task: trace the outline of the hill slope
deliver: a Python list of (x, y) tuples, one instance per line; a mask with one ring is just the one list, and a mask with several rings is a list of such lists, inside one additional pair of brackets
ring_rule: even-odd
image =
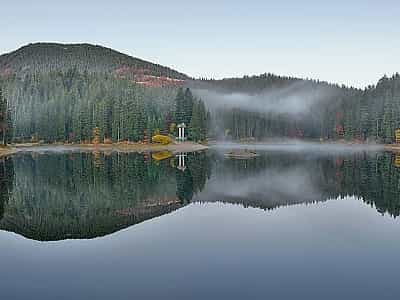
[(113, 73), (119, 76), (135, 76), (137, 81), (144, 81), (148, 76), (165, 77), (168, 79), (187, 80), (188, 76), (170, 68), (139, 59), (102, 46), (87, 44), (69, 44), (47, 43), (37, 43), (24, 46), (17, 50), (6, 54), (0, 55), (0, 75), (12, 75), (23, 76), (27, 74), (42, 73), (46, 73), (60, 71), (64, 72), (71, 69), (76, 69), (81, 72), (98, 73)]

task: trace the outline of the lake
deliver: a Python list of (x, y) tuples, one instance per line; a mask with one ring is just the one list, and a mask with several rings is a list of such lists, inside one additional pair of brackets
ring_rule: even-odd
[(228, 159), (223, 155), (232, 144), (202, 152), (186, 154), (152, 153), (135, 154), (64, 151), (41, 151), (21, 152), (0, 161), (0, 233), (1, 299), (394, 299), (397, 294), (400, 255), (400, 221), (400, 157), (374, 149), (329, 147), (268, 147), (257, 149), (261, 156), (246, 160)]

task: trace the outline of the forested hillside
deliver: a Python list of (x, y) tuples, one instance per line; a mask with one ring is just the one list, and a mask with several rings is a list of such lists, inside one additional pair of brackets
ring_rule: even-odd
[(160, 133), (176, 135), (176, 124), (182, 122), (187, 123), (190, 139), (195, 140), (204, 140), (206, 136), (206, 113), (204, 104), (193, 96), (190, 91), (182, 87), (187, 76), (174, 70), (137, 59), (100, 46), (85, 45), (33, 44), (22, 48), (14, 52), (0, 57), (0, 87), (3, 86), (5, 97), (9, 104), (7, 110), (9, 118), (9, 138), (15, 142), (35, 141), (91, 143), (94, 139), (98, 142), (149, 142), (154, 134)]
[(251, 138), (261, 140), (273, 137), (279, 137), (325, 139), (340, 139), (384, 142), (388, 143), (393, 142), (395, 129), (400, 127), (400, 75), (396, 74), (389, 78), (385, 76), (374, 86), (369, 86), (363, 90), (325, 83), (319, 81), (277, 76), (272, 74), (263, 74), (258, 76), (217, 80), (207, 80), (193, 81), (189, 84), (195, 91), (195, 95), (201, 96), (207, 104), (213, 107), (213, 121), (214, 135), (235, 140)]
[(68, 44), (46, 43), (37, 43), (35, 44), (30, 44), (10, 53), (6, 54), (0, 56), (0, 75), (7, 76), (23, 76), (27, 74), (48, 73), (55, 72), (66, 72), (71, 69), (75, 69), (79, 72), (117, 74), (121, 75), (140, 76), (144, 75), (163, 76), (171, 78), (184, 80), (189, 78), (184, 74), (180, 73), (167, 67), (152, 63), (120, 53), (114, 50), (100, 46), (87, 44)]
[(100, 142), (119, 142), (123, 141), (136, 142), (149, 141), (154, 134), (162, 133), (175, 135), (175, 123), (186, 122), (189, 126), (190, 137), (194, 140), (203, 140), (206, 135), (206, 114), (204, 104), (193, 97), (189, 90), (178, 89), (171, 87), (144, 87), (125, 79), (117, 79), (111, 76), (70, 71), (66, 73), (56, 73), (33, 75), (27, 75), (23, 80), (13, 79), (7, 82), (7, 94), (10, 100), (13, 124), (14, 142), (33, 141), (91, 143), (95, 138)]

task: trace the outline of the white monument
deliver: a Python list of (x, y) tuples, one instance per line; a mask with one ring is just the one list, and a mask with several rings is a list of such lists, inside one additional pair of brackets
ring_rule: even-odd
[(178, 131), (178, 135), (177, 139), (178, 141), (182, 141), (186, 140), (185, 134), (185, 130), (186, 126), (185, 123), (182, 123), (177, 125)]

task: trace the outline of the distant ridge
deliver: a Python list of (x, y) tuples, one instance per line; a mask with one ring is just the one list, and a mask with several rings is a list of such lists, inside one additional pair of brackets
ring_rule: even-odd
[(9, 75), (23, 76), (28, 74), (47, 73), (75, 69), (81, 72), (96, 73), (113, 73), (119, 76), (147, 76), (166, 77), (167, 79), (186, 80), (190, 77), (173, 69), (124, 54), (109, 48), (103, 47), (98, 45), (84, 44), (39, 43), (38, 43), (29, 44), (7, 54), (0, 55), (0, 76), (11, 76)]

